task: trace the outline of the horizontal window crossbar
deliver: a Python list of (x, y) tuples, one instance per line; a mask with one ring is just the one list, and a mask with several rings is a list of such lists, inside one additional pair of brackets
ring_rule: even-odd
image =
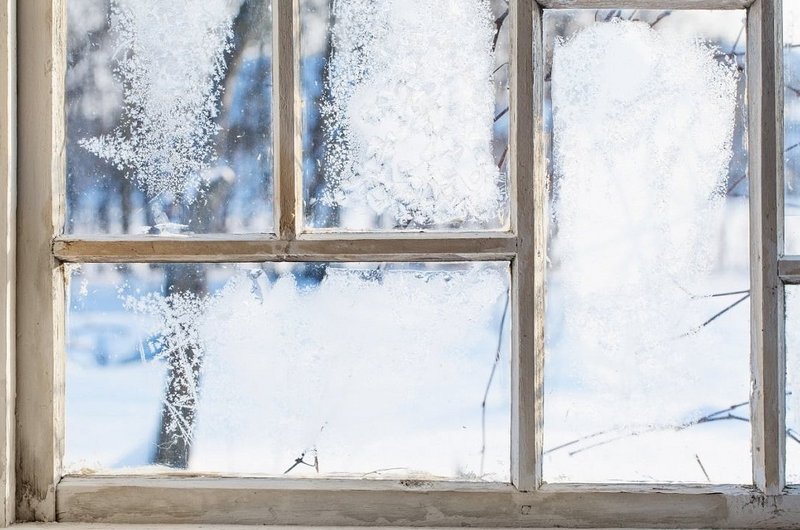
[(779, 259), (778, 269), (781, 280), (787, 284), (800, 284), (800, 256), (786, 256)]
[(66, 477), (57, 487), (58, 521), (89, 521), (111, 523), (278, 524), (283, 525), (416, 526), (583, 527), (587, 526), (698, 527), (795, 527), (800, 513), (800, 495), (764, 496), (745, 486), (680, 486), (638, 485), (594, 487), (547, 486), (533, 493), (518, 492), (512, 485), (498, 484), (433, 482), (422, 480), (302, 480), (242, 478), (111, 477)]
[(56, 237), (53, 243), (53, 256), (64, 262), (87, 263), (184, 262), (206, 262), (317, 261), (344, 262), (363, 261), (376, 262), (380, 261), (423, 262), (509, 260), (515, 257), (518, 239), (512, 234), (461, 234), (457, 235), (425, 234), (338, 234), (334, 237), (330, 234), (304, 235), (297, 239), (283, 240), (268, 236), (200, 236), (182, 237), (140, 236)]

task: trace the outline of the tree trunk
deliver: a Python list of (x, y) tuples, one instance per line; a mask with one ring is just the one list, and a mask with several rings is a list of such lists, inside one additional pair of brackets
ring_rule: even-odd
[[(156, 447), (156, 453), (153, 460), (155, 464), (184, 469), (188, 467), (193, 432), (195, 424), (197, 404), (194, 391), (200, 386), (200, 371), (202, 364), (201, 352), (193, 347), (189, 346), (173, 352), (168, 361), (168, 378), (162, 410), (161, 421)], [(183, 264), (166, 265), (166, 276), (167, 294), (192, 292), (200, 298), (206, 294), (207, 282), (203, 265)]]

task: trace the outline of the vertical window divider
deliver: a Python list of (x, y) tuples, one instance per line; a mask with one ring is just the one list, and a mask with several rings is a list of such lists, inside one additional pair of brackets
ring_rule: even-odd
[(16, 403), (16, 521), (56, 521), (56, 485), (60, 479), (64, 440), (64, 370), (65, 284), (64, 267), (52, 254), (52, 237), (62, 229), (64, 216), (65, 136), (66, 2), (62, 0), (26, 0), (17, 3), (19, 31), (17, 61), (25, 67), (19, 69), (18, 84), (19, 99), (18, 142), (18, 260), (17, 292), (24, 294), (17, 298), (17, 378), (19, 382)]
[(534, 124), (541, 125), (541, 104), (536, 102), (532, 85), (535, 74), (541, 79), (540, 74), (532, 70), (534, 63), (533, 49), (535, 34), (541, 43), (541, 7), (533, 0), (512, 0), (509, 4), (512, 20), (511, 40), (510, 101), (511, 105), (510, 128), (511, 178), (512, 186), (511, 209), (511, 226), (517, 237), (517, 253), (512, 265), (512, 414), (512, 467), (511, 474), (512, 482), (519, 491), (531, 491), (539, 486), (541, 474), (541, 429), (537, 428), (541, 421), (541, 353), (537, 348), (539, 334), (538, 310), (543, 304), (541, 277), (537, 273), (537, 260), (536, 245), (542, 243), (536, 236), (540, 227), (535, 218), (536, 188), (534, 142), (539, 136), (539, 130), (534, 131)]
[(300, 101), (296, 79), (297, 65), (297, 53), (299, 32), (297, 0), (274, 0), (273, 7), (273, 92), (274, 165), (274, 190), (275, 228), (281, 240), (293, 240), (297, 236), (302, 218), (302, 189), (299, 182), (301, 175), (300, 166), (302, 159), (302, 141), (296, 136), (301, 133), (299, 114)]
[(0, 6), (0, 139), (0, 201), (4, 206), (0, 215), (0, 233), (3, 239), (0, 243), (0, 319), (0, 408), (0, 466), (4, 471), (0, 480), (0, 527), (8, 526), (14, 522), (15, 503), (14, 492), (14, 424), (15, 418), (14, 405), (16, 389), (15, 366), (16, 229), (16, 128), (17, 124), (16, 113), (16, 0), (5, 0)]
[(785, 350), (783, 337), (784, 289), (778, 274), (778, 264), (781, 241), (780, 212), (783, 159), (782, 138), (782, 94), (783, 78), (780, 57), (782, 51), (781, 0), (756, 0), (747, 11), (747, 66), (749, 170), (750, 200), (751, 336), (751, 410), (753, 470), (755, 486), (767, 495), (780, 495), (784, 488), (785, 433)]
[(544, 392), (545, 332), (545, 282), (548, 232), (547, 195), (548, 179), (544, 113), (545, 59), (543, 9), (538, 3), (534, 3), (533, 22), (533, 70), (534, 164), (533, 178), (534, 194), (533, 201), (534, 253), (534, 296), (533, 303), (535, 367), (534, 371), (535, 423), (535, 444), (536, 450), (535, 483), (538, 488), (543, 482), (543, 468), (544, 410), (543, 406)]

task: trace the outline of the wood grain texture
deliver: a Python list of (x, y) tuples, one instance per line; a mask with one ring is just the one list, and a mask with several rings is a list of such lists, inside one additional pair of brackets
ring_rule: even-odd
[(534, 418), (535, 484), (540, 485), (543, 481), (544, 397), (545, 329), (545, 297), (546, 281), (548, 220), (547, 199), (548, 180), (544, 107), (545, 95), (545, 56), (543, 10), (539, 8), (534, 8), (533, 43), (533, 97), (534, 141), (533, 208), (534, 216), (533, 299), (530, 305), (533, 311), (534, 363)]
[(16, 217), (16, 0), (3, 0), (0, 6), (0, 200), (3, 205), (0, 209), (0, 278), (0, 526), (6, 526), (14, 520), (15, 503), (14, 454), (15, 419), (14, 413), (15, 389), (15, 347)]
[(511, 260), (516, 250), (516, 237), (505, 235), (477, 235), (470, 237), (385, 237), (364, 235), (305, 237), (293, 240), (281, 240), (266, 238), (239, 237), (221, 238), (210, 237), (188, 238), (137, 237), (107, 237), (81, 238), (59, 237), (54, 241), (53, 250), (58, 259), (68, 262), (248, 262), (271, 261), (415, 261)]
[[(93, 523), (36, 523), (32, 524), (16, 525), (12, 528), (19, 530), (252, 530), (252, 525), (163, 525), (159, 524), (129, 525)], [(365, 530), (371, 528), (380, 528), (375, 526), (341, 526), (337, 527), (327, 526), (303, 527), (309, 530)], [(270, 530), (300, 530), (295, 526), (286, 526), (276, 525), (270, 527)], [(476, 530), (490, 530), (487, 528), (472, 528)], [(546, 530), (532, 528), (528, 530)], [(402, 530), (401, 526), (395, 530)]]
[(51, 254), (52, 236), (62, 227), (65, 165), (64, 77), (66, 64), (66, 16), (64, 0), (27, 0), (17, 3), (18, 27), (25, 29), (18, 34), (18, 63), (25, 66), (18, 71), (18, 226), (17, 291), (22, 294), (17, 297), (17, 385), (16, 479), (17, 519), (47, 521), (55, 520), (55, 485), (60, 475), (60, 460), (63, 449), (64, 390), (63, 386), (64, 292), (63, 271)]
[(750, 185), (751, 347), (751, 414), (754, 481), (760, 490), (768, 494), (780, 494), (784, 488), (785, 416), (785, 357), (783, 333), (784, 291), (779, 277), (778, 262), (781, 235), (778, 220), (779, 195), (783, 193), (781, 173), (783, 161), (782, 136), (782, 93), (783, 77), (778, 58), (782, 52), (782, 25), (780, 19), (780, 0), (757, 0), (748, 11), (747, 28), (749, 169)]
[(298, 232), (298, 223), (302, 220), (298, 214), (298, 176), (300, 172), (299, 165), (302, 158), (302, 141), (296, 137), (300, 134), (299, 119), (294, 115), (298, 108), (298, 88), (296, 80), (297, 62), (295, 47), (296, 38), (298, 31), (295, 0), (274, 0), (273, 33), (274, 60), (273, 65), (273, 106), (275, 110), (273, 126), (274, 135), (274, 192), (275, 222), (282, 239), (293, 239)]
[(637, 526), (659, 528), (725, 527), (730, 528), (800, 528), (800, 495), (764, 496), (742, 487), (705, 488), (644, 486), (568, 489), (544, 487), (535, 492), (521, 493), (509, 485), (436, 483), (423, 481), (357, 481), (335, 480), (300, 481), (259, 479), (171, 478), (84, 478), (64, 478), (58, 489), (58, 519), (64, 522), (94, 522), (108, 524), (138, 523), (143, 524), (244, 524), (373, 526), (584, 527), (614, 527)]
[(532, 83), (534, 78), (533, 67), (534, 17), (540, 20), (540, 9), (534, 14), (533, 4), (526, 0), (514, 0), (509, 3), (512, 15), (511, 46), (511, 101), (510, 134), (512, 198), (512, 223), (517, 235), (517, 255), (512, 264), (512, 370), (511, 475), (513, 484), (522, 491), (533, 491), (537, 485), (536, 407), (535, 332), (534, 298), (535, 292), (535, 255), (534, 170), (534, 138), (539, 134), (534, 129), (535, 115), (531, 111), (534, 98)]
[(614, 9), (703, 9), (744, 9), (753, 4), (753, 0), (535, 0), (542, 8), (555, 9), (599, 9), (603, 8)]
[(779, 263), (779, 274), (783, 282), (789, 284), (796, 284), (800, 283), (800, 256), (785, 256), (780, 258)]

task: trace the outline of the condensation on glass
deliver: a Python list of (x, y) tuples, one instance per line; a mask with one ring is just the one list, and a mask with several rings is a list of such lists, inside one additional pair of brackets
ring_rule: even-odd
[(509, 30), (508, 3), (502, 0), (393, 0), (338, 2), (300, 0), (301, 47), (300, 83), (303, 106), (303, 200), (305, 224), (309, 229), (372, 230), (498, 230), (509, 227), (508, 164), (509, 101), (508, 90)]
[(266, 233), (273, 229), (272, 65), (271, 0), (211, 0), (198, 3), (185, 0), (69, 0), (68, 5), (68, 50), (66, 87), (67, 145), (67, 213), (64, 232), (75, 234)]
[(750, 483), (748, 191), (745, 116), (745, 12), (739, 11), (574, 10), (545, 12), (546, 124), (550, 144), (545, 386), (544, 477), (547, 482), (653, 482)]
[(501, 262), (429, 264), (363, 263), (109, 265), (85, 265), (70, 274), (66, 379), (66, 473), (191, 471), (296, 477), (429, 478), (508, 482), (510, 469), (510, 355), (509, 264)]

